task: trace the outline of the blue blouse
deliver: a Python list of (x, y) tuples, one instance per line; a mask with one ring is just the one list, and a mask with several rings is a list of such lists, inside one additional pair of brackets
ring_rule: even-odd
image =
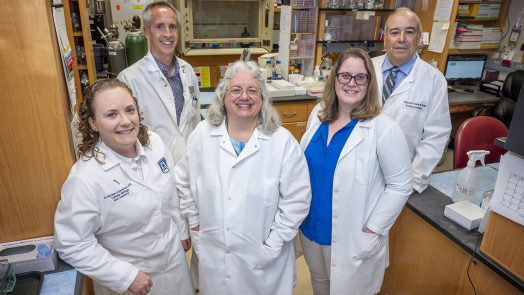
[(332, 227), (332, 196), (334, 173), (342, 150), (358, 121), (357, 119), (353, 119), (349, 123), (334, 134), (328, 146), (327, 144), (328, 134), (328, 123), (322, 123), (312, 138), (305, 151), (306, 160), (309, 168), (312, 196), (310, 211), (300, 228), (303, 234), (310, 240), (322, 245), (327, 246), (331, 245)]

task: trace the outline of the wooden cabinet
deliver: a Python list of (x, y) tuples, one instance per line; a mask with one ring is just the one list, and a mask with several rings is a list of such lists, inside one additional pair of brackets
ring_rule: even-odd
[(293, 135), (297, 141), (300, 141), (306, 130), (307, 121), (310, 113), (313, 108), (316, 104), (316, 101), (295, 101), (291, 102), (275, 102), (274, 106), (279, 113), (282, 121), (282, 126), (290, 131)]
[(60, 53), (54, 28), (52, 10), (50, 6), (51, 1), (2, 1), (2, 25), (0, 31), (2, 38), (2, 52), (0, 56), (0, 98), (0, 122), (2, 129), (0, 144), (1, 161), (0, 166), (0, 242), (4, 242), (52, 235), (54, 213), (60, 197), (60, 189), (74, 162), (74, 156), (70, 138), (69, 123), (71, 116), (69, 111), (66, 86), (64, 80)]
[(476, 294), (503, 294), (512, 295), (522, 294), (520, 291), (479, 260), (472, 258), (472, 254), (466, 251), (409, 208), (404, 209), (390, 232), (389, 240), (390, 250), (390, 264), (387, 269), (382, 287), (379, 294), (419, 294), (436, 295), (445, 294), (466, 295), (473, 294), (472, 284), (476, 287)]
[(77, 103), (81, 102), (83, 98), (82, 84), (87, 84), (91, 85), (96, 79), (96, 73), (93, 49), (93, 43), (91, 37), (87, 0), (62, 0), (64, 10), (67, 34), (74, 57), (73, 64), (73, 69), (77, 99)]

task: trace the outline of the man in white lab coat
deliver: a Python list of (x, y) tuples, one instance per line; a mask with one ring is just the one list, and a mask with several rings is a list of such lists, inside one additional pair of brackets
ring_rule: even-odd
[(421, 25), (420, 20), (414, 12), (406, 8), (400, 8), (388, 18), (385, 27), (385, 35), (384, 46), (387, 54), (372, 59), (377, 74), (377, 78), (383, 104), (383, 112), (398, 123), (403, 131), (407, 140), (410, 154), (412, 159), (412, 168), (414, 180), (413, 189), (421, 193), (428, 187), (429, 176), (441, 158), (451, 131), (451, 125), (447, 92), (447, 83), (441, 72), (421, 59), (416, 52), (421, 33)]
[[(120, 73), (117, 78), (126, 83), (132, 90), (143, 113), (144, 123), (151, 130), (159, 134), (168, 147), (176, 164), (186, 150), (186, 142), (189, 135), (200, 121), (200, 109), (198, 80), (191, 65), (175, 56), (175, 50), (177, 46), (180, 20), (178, 11), (170, 4), (163, 1), (150, 3), (143, 11), (144, 27), (144, 32), (149, 42), (150, 50), (146, 56)], [(186, 251), (191, 247), (186, 221), (178, 222), (183, 246)]]

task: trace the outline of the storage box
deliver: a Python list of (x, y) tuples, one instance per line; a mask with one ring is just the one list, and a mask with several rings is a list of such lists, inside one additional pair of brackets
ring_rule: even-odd
[(462, 226), (469, 230), (477, 228), (486, 211), (487, 210), (482, 208), (466, 200), (447, 205), (445, 207), (444, 215), (457, 223)]
[(54, 270), (56, 269), (57, 259), (57, 255), (54, 248), (54, 239), (51, 235), (47, 237), (43, 237), (31, 239), (9, 242), (0, 244), (0, 261), (5, 260), (13, 265), (14, 271), (17, 274), (32, 271), (38, 271), (42, 272)]

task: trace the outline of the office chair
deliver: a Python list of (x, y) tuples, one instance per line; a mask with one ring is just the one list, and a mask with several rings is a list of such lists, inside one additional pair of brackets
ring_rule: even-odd
[(485, 157), (485, 164), (500, 162), (500, 156), (507, 152), (503, 149), (498, 147), (494, 144), (494, 140), (499, 137), (505, 137), (508, 133), (508, 129), (502, 122), (495, 118), (487, 116), (476, 116), (468, 119), (462, 123), (457, 132), (454, 147), (454, 168), (456, 169), (466, 167), (468, 160), (467, 152), (471, 150), (487, 150), (491, 153)]
[[(494, 108), (491, 112), (487, 113), (503, 122), (506, 127), (509, 127), (510, 125), (519, 95), (520, 90), (524, 82), (524, 70), (518, 70), (508, 74), (503, 84), (502, 90), (502, 94), (501, 98), (497, 103)], [(475, 116), (487, 110), (483, 106), (482, 108), (476, 109), (473, 114)]]

